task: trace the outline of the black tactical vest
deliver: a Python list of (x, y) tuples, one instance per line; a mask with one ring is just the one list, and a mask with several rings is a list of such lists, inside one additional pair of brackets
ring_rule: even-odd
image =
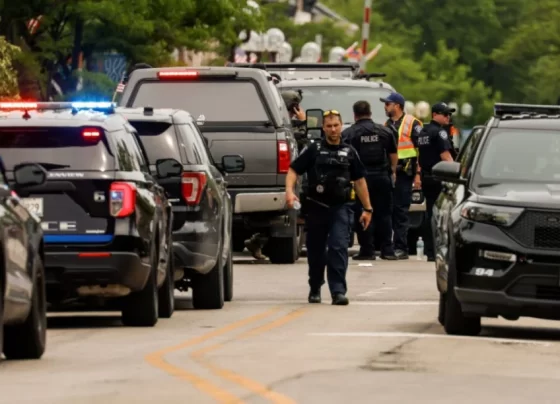
[(350, 177), (350, 160), (352, 151), (347, 145), (336, 150), (329, 149), (318, 142), (317, 147), (317, 155), (314, 167), (314, 178), (309, 184), (309, 193), (310, 197), (331, 206), (339, 205), (350, 201), (351, 186)]
[(356, 139), (359, 143), (359, 148), (358, 152), (360, 157), (368, 172), (369, 173), (373, 172), (380, 173), (388, 170), (388, 162), (385, 149), (382, 140), (382, 135), (379, 130), (360, 127), (359, 131), (356, 136)]

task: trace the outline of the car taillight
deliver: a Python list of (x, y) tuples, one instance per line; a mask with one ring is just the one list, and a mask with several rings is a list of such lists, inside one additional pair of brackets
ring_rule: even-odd
[(115, 182), (111, 184), (110, 191), (110, 214), (115, 217), (125, 217), (130, 215), (134, 212), (136, 204), (136, 187), (130, 183), (122, 182)]
[(277, 144), (278, 169), (278, 173), (288, 173), (291, 162), (291, 157), (288, 145), (286, 141), (278, 141)]
[(202, 193), (206, 185), (207, 181), (206, 174), (199, 172), (183, 172), (182, 175), (182, 194), (185, 201), (188, 205), (195, 205), (199, 204), (202, 197)]
[(86, 128), (82, 130), (82, 135), (84, 139), (94, 141), (99, 140), (101, 136), (101, 134), (100, 130), (93, 128)]
[(159, 80), (164, 79), (170, 80), (177, 79), (193, 78), (198, 78), (200, 72), (196, 71), (161, 71), (157, 73)]

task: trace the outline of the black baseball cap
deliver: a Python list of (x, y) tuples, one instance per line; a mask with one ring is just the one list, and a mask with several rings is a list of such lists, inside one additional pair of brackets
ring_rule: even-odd
[(440, 102), (435, 104), (431, 107), (432, 113), (442, 114), (446, 115), (450, 115), (455, 112), (456, 112), (456, 108), (450, 108), (447, 104), (443, 102)]

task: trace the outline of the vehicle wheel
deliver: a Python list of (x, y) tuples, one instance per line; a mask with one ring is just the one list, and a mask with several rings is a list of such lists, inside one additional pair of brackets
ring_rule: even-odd
[(295, 262), (299, 259), (299, 241), (297, 235), (286, 238), (270, 238), (268, 242), (269, 248), (267, 248), (267, 254), (272, 264), (291, 264)]
[(32, 305), (28, 316), (24, 323), (12, 326), (5, 327), (4, 332), (3, 352), (7, 359), (38, 359), (42, 357), (46, 347), (46, 332), (47, 328), (46, 307), (46, 292), (44, 267), (40, 258), (36, 259), (36, 274), (33, 291), (32, 300)]
[(233, 269), (232, 250), (230, 245), (230, 249), (224, 266), (223, 272), (224, 278), (224, 300), (228, 302), (232, 301), (233, 297), (233, 277), (234, 279)]
[(244, 243), (245, 239), (239, 236), (235, 238), (235, 237), (232, 236), (232, 247), (234, 252), (240, 253), (244, 251), (245, 247)]
[(157, 260), (156, 247), (159, 242), (153, 241), (151, 249), (151, 272), (147, 282), (143, 290), (132, 293), (125, 297), (122, 312), (122, 321), (125, 326), (144, 327), (153, 327), (157, 322), (159, 314), (158, 290), (157, 285)]
[(445, 310), (446, 298), (446, 294), (442, 293), (440, 293), (439, 303), (438, 308), (438, 321), (443, 327), (445, 320)]
[(474, 336), (479, 334), (481, 330), (481, 317), (466, 317), (462, 311), (460, 303), (456, 297), (454, 292), (454, 288), (456, 283), (456, 264), (454, 254), (450, 250), (449, 257), (449, 266), (447, 291), (445, 294), (445, 302), (444, 327), (447, 334), (456, 335), (465, 335)]
[(174, 272), (172, 250), (169, 245), (168, 259), (167, 264), (166, 274), (166, 278), (164, 282), (158, 292), (159, 316), (161, 318), (171, 318), (174, 312), (175, 304), (174, 289), (175, 291), (174, 280)]
[(224, 293), (224, 266), (222, 260), (221, 254), (219, 254), (217, 262), (213, 269), (208, 274), (197, 274), (193, 278), (192, 295), (194, 309), (221, 309), (224, 305), (225, 298)]

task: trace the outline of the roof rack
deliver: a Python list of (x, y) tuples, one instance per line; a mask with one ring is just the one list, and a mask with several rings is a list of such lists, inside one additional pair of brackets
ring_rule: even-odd
[(377, 72), (373, 73), (361, 73), (356, 75), (355, 78), (356, 79), (364, 79), (368, 81), (369, 81), (374, 78), (380, 78), (388, 76), (386, 75), (388, 74)]
[(496, 103), (494, 106), (494, 117), (501, 118), (505, 116), (517, 116), (522, 115), (526, 116), (559, 115), (560, 113), (560, 105), (538, 105), (524, 104), (502, 103)]
[(255, 68), (265, 70), (271, 69), (274, 70), (300, 70), (304, 69), (315, 70), (331, 70), (335, 69), (350, 70), (358, 70), (360, 66), (357, 62), (319, 63), (305, 63), (301, 62), (285, 63), (233, 63), (231, 62), (226, 65), (230, 67)]

